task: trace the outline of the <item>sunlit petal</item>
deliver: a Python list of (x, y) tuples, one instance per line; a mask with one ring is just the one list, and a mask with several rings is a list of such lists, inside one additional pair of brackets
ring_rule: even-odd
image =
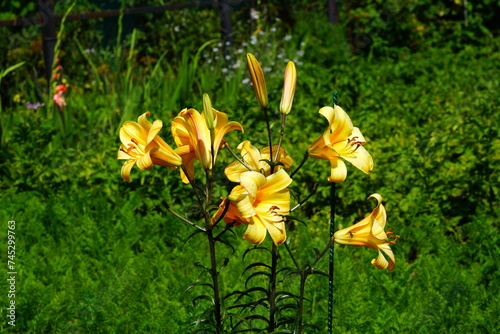
[(267, 182), (266, 177), (262, 174), (258, 172), (249, 172), (251, 171), (243, 173), (240, 175), (240, 180), (241, 184), (247, 191), (250, 196), (254, 199), (256, 198), (257, 192), (259, 188), (263, 187), (266, 183)]
[(240, 175), (245, 172), (249, 170), (243, 165), (238, 161), (236, 161), (227, 166), (224, 171), (226, 176), (230, 181), (235, 182), (239, 182), (240, 180)]
[(163, 122), (160, 120), (155, 120), (151, 126), (150, 124), (150, 126), (147, 139), (147, 144), (148, 144), (153, 141), (163, 126)]
[(146, 119), (151, 115), (149, 114), (151, 113), (147, 112), (138, 117), (138, 124), (143, 127), (146, 131), (149, 131), (152, 125), (150, 121)]
[(117, 159), (130, 159), (130, 154), (126, 153), (126, 147), (122, 145), (119, 150), (118, 153)]
[(243, 159), (250, 167), (256, 171), (260, 170), (259, 164), (260, 166), (260, 161), (262, 158), (261, 153), (257, 148), (252, 145), (250, 141), (245, 141), (241, 143), (237, 147)]
[(243, 237), (245, 239), (254, 244), (259, 244), (263, 242), (265, 238), (267, 229), (266, 228), (258, 216), (254, 216), (251, 220)]
[(353, 125), (351, 120), (345, 111), (339, 106), (335, 104), (335, 116), (332, 123), (330, 128), (331, 132), (330, 137), (333, 143), (338, 140), (343, 140), (348, 138), (351, 134), (353, 130)]
[(385, 269), (387, 268), (389, 264), (388, 262), (382, 254), (381, 250), (380, 252), (379, 250), (377, 259), (373, 259), (371, 262), (374, 266), (380, 269)]
[(330, 160), (331, 168), (331, 173), (328, 179), (331, 182), (335, 182), (337, 183), (342, 182), (346, 179), (347, 175), (347, 169), (345, 163), (340, 159), (336, 157), (332, 157), (328, 160)]
[(151, 158), (149, 150), (148, 152), (138, 159), (136, 163), (139, 168), (143, 170), (147, 170), (151, 168), (153, 165), (152, 159)]
[[(340, 154), (343, 159), (349, 162), (356, 167), (366, 173), (369, 173), (373, 168), (373, 161), (372, 157), (368, 152), (363, 146), (356, 146), (354, 147), (350, 145), (337, 144), (333, 146), (335, 149), (339, 149)], [(341, 145), (344, 149), (340, 149)]]
[(134, 166), (136, 161), (132, 159), (131, 159), (127, 161), (122, 165), (121, 174), (122, 176), (125, 181), (131, 182), (130, 175), (131, 170), (133, 166)]
[(277, 172), (273, 174), (272, 174), (267, 178), (267, 182), (263, 188), (266, 192), (277, 192), (286, 188), (292, 181), (292, 180), (283, 168)]
[(262, 223), (263, 222), (273, 241), (275, 245), (279, 245), (285, 241), (286, 241), (286, 233), (285, 224), (282, 218), (280, 222), (267, 222), (266, 219), (262, 219)]
[(132, 121), (126, 121), (122, 126), (120, 130), (120, 139), (123, 144), (130, 143), (128, 142), (134, 141), (143, 146), (146, 146), (146, 141), (148, 133), (146, 130), (137, 123)]

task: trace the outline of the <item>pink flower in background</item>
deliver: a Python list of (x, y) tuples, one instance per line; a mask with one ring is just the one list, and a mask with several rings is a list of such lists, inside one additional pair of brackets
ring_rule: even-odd
[(66, 106), (66, 103), (63, 94), (66, 90), (67, 88), (66, 86), (61, 84), (56, 86), (56, 91), (53, 97), (54, 102), (59, 106), (59, 110), (62, 111), (63, 106)]

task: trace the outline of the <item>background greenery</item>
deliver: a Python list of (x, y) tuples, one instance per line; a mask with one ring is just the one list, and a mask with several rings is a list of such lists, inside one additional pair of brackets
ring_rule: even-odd
[[(189, 326), (207, 306), (189, 302), (200, 290), (186, 288), (196, 281), (208, 279), (192, 263), (206, 263), (208, 252), (205, 241), (196, 237), (184, 243), (191, 230), (162, 209), (161, 202), (164, 198), (177, 210), (196, 220), (190, 189), (180, 182), (177, 171), (155, 168), (145, 172), (133, 169), (131, 184), (120, 179), (121, 162), (115, 159), (119, 143), (117, 132), (122, 122), (149, 111), (167, 125), (161, 135), (171, 143), (168, 122), (184, 107), (202, 108), (202, 93), (209, 93), (215, 106), (243, 125), (246, 134), (232, 134), (227, 138), (233, 147), (246, 138), (262, 148), (266, 142), (263, 121), (255, 100), (243, 57), (247, 51), (257, 55), (265, 70), (273, 109), (277, 110), (286, 60), (295, 60), (299, 78), (294, 106), (287, 120), (285, 147), (298, 163), (305, 149), (325, 128), (325, 120), (316, 113), (320, 107), (331, 104), (331, 91), (339, 91), (341, 104), (369, 141), (366, 147), (375, 159), (375, 170), (367, 176), (349, 166), (348, 180), (337, 186), (337, 225), (345, 227), (362, 219), (374, 206), (365, 199), (375, 191), (383, 195), (388, 212), (388, 223), (401, 237), (394, 247), (397, 268), (392, 272), (378, 270), (369, 263), (376, 251), (336, 245), (335, 298), (335, 331), (341, 333), (493, 333), (500, 330), (500, 280), (499, 199), (500, 115), (498, 111), (500, 44), (498, 37), (499, 1), (460, 2), (456, 1), (416, 1), (405, 4), (381, 1), (339, 1), (339, 26), (328, 24), (326, 5), (319, 1), (295, 1), (286, 6), (278, 0), (256, 2), (257, 18), (251, 16), (249, 5), (239, 3), (233, 14), (235, 44), (224, 53), (219, 34), (219, 19), (215, 10), (189, 10), (101, 20), (67, 22), (61, 34), (60, 60), (68, 87), (64, 131), (44, 78), (39, 28), (3, 28), (1, 70), (24, 61), (24, 65), (1, 78), (0, 216), (2, 220), (2, 254), (6, 254), (6, 222), (16, 220), (17, 308), (16, 328), (8, 327), (3, 306), (0, 330), (21, 333), (189, 333)], [(290, 244), (302, 262), (314, 258), (313, 248), (323, 249), (328, 237), (329, 204), (328, 161), (310, 161), (295, 177), (292, 187), (295, 201), (307, 195), (313, 181), (320, 181), (318, 192), (297, 214), (307, 225), (296, 222), (289, 226)], [(242, 253), (251, 246), (241, 239), (244, 229), (240, 226), (230, 240), (237, 252), (222, 248), (220, 256), (231, 258), (222, 275), (224, 293), (244, 288), (243, 268), (254, 260), (268, 261), (264, 254), (255, 252), (242, 261)], [(306, 321), (319, 327), (321, 334), (326, 327), (326, 278), (314, 275), (307, 285)], [(3, 19), (32, 15), (36, 6), (22, 6), (16, 1), (1, 1)], [(118, 1), (99, 7), (98, 2), (78, 1), (72, 11), (78, 12), (121, 7)], [(221, 175), (215, 196), (223, 196), (234, 186)], [(279, 286), (294, 292), (299, 283), (287, 276)], [(223, 150), (218, 161), (218, 171), (233, 159)], [(163, 1), (132, 1), (127, 6), (159, 5)], [(1, 280), (2, 305), (7, 305), (7, 282)], [(56, 13), (64, 14), (71, 2), (57, 2)], [(45, 106), (35, 110), (26, 108), (25, 102), (45, 102)], [(292, 265), (283, 251), (283, 265)], [(327, 269), (326, 261), (319, 262), (320, 269)]]

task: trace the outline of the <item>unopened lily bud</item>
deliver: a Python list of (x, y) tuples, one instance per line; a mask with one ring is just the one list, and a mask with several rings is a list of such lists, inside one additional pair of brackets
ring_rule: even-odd
[(268, 98), (265, 79), (262, 69), (259, 63), (255, 57), (251, 54), (247, 52), (247, 63), (253, 85), (256, 97), (259, 104), (262, 108), (267, 108), (268, 104)]
[(212, 105), (210, 98), (205, 92), (203, 95), (203, 106), (205, 117), (206, 123), (209, 130), (211, 130), (215, 129), (216, 125), (216, 121), (214, 115)]
[(289, 61), (286, 67), (284, 77), (284, 84), (281, 102), (280, 105), (280, 112), (283, 114), (287, 114), (290, 112), (293, 102), (294, 95), (296, 86), (297, 77), (295, 65), (292, 61)]

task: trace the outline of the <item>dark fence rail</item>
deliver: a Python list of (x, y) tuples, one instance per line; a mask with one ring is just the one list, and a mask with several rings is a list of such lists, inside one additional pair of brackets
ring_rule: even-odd
[[(131, 8), (126, 8), (114, 10), (105, 10), (97, 12), (73, 14), (67, 16), (66, 20), (71, 21), (84, 20), (109, 17), (124, 15), (132, 15), (159, 12), (163, 12), (173, 10), (213, 8), (217, 10), (220, 18), (221, 32), (224, 45), (228, 45), (232, 44), (232, 30), (231, 11), (233, 6), (245, 3), (255, 2), (252, 0), (208, 0), (206, 1), (194, 1), (187, 3), (181, 3), (159, 6), (155, 6)], [(52, 67), (54, 59), (54, 48), (57, 41), (56, 24), (62, 21), (63, 15), (54, 15), (54, 0), (38, 0), (38, 6), (40, 11), (38, 16), (27, 18), (22, 18), (11, 20), (0, 20), (0, 27), (27, 27), (35, 25), (40, 25), (43, 37), (43, 48), (47, 79), (50, 80), (52, 73)]]
[[(221, 5), (226, 4), (230, 10), (232, 1), (224, 1), (211, 0), (207, 1), (196, 1), (188, 3), (182, 3), (159, 6), (155, 6), (119, 9), (113, 10), (105, 10), (97, 12), (73, 14), (67, 16), (67, 21), (72, 21), (111, 17), (121, 15), (129, 15), (150, 13), (174, 10), (190, 9), (191, 8), (200, 9), (213, 7), (216, 8)], [(39, 1), (40, 14), (41, 15), (29, 18), (23, 18), (8, 20), (0, 20), (0, 27), (26, 27), (34, 25), (45, 25), (48, 16), (53, 17), (56, 22), (60, 22), (63, 16), (53, 14), (53, 1)], [(237, 3), (252, 2), (252, 0), (242, 0)]]

